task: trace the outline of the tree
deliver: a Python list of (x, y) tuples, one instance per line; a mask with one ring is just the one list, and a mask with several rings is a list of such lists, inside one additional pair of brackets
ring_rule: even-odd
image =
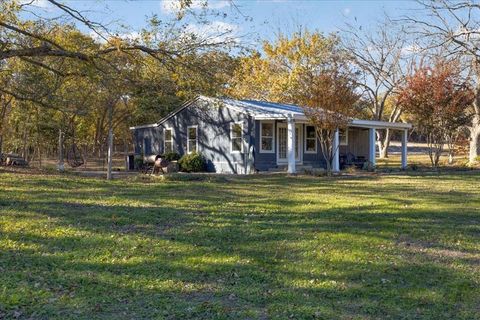
[[(228, 30), (201, 34), (189, 31), (186, 20), (191, 1), (179, 0), (181, 14), (169, 21), (160, 21), (156, 16), (150, 17), (148, 27), (140, 31), (138, 37), (115, 35), (103, 25), (90, 20), (82, 13), (66, 4), (53, 0), (47, 0), (56, 12), (64, 16), (52, 18), (39, 12), (28, 14), (29, 8), (33, 1), (8, 0), (0, 2), (0, 82), (1, 117), (6, 121), (0, 122), (0, 139), (6, 131), (17, 133), (8, 135), (6, 145), (15, 149), (30, 150), (35, 146), (35, 154), (59, 152), (59, 159), (63, 159), (63, 146), (80, 142), (85, 149), (97, 151), (103, 158), (106, 144), (114, 136), (126, 144), (130, 137), (129, 125), (145, 121), (153, 122), (170, 111), (172, 107), (196, 94), (216, 95), (221, 93), (235, 60), (228, 55), (230, 47), (236, 43)], [(203, 12), (194, 18), (197, 23), (205, 23), (207, 17)], [(77, 27), (80, 23), (89, 29), (92, 34), (81, 33)], [(19, 136), (18, 127), (29, 122)]]
[[(355, 69), (359, 70), (358, 86), (363, 89), (365, 100), (369, 102), (368, 110), (373, 120), (395, 122), (399, 120), (402, 110), (398, 104), (394, 103), (391, 109), (387, 105), (405, 79), (405, 70), (408, 64), (407, 39), (405, 29), (387, 19), (381, 23), (376, 24), (373, 28), (368, 29), (349, 24), (343, 34), (342, 43)], [(376, 130), (380, 158), (388, 158), (388, 149), (391, 137), (391, 133), (389, 129)]]
[(314, 75), (308, 76), (308, 83), (305, 87), (302, 96), (298, 99), (303, 102), (305, 115), (314, 126), (319, 140), (322, 153), (326, 161), (328, 175), (332, 172), (335, 155), (338, 152), (339, 144), (335, 145), (334, 141), (337, 130), (342, 129), (346, 129), (348, 123), (355, 114), (355, 110), (354, 106), (360, 96), (355, 92), (356, 88), (355, 79), (351, 74), (345, 64), (332, 62), (332, 65), (324, 68)]
[(231, 83), (231, 94), (241, 98), (252, 98), (277, 102), (297, 104), (304, 107), (305, 113), (316, 129), (323, 154), (327, 163), (327, 170), (331, 174), (333, 157), (336, 151), (333, 142), (335, 131), (340, 128), (345, 128), (348, 122), (357, 110), (355, 105), (359, 98), (356, 92), (356, 75), (352, 72), (346, 52), (341, 47), (338, 37), (334, 34), (325, 36), (319, 32), (310, 32), (306, 29), (294, 33), (291, 37), (280, 34), (274, 43), (263, 42), (264, 58), (258, 52), (241, 60)]
[(468, 0), (458, 1), (438, 0), (417, 0), (418, 4), (422, 10), (421, 16), (410, 16), (400, 19), (404, 22), (410, 23), (413, 32), (418, 36), (424, 39), (423, 47), (426, 50), (434, 48), (441, 48), (447, 51), (449, 56), (456, 56), (464, 59), (466, 63), (465, 67), (470, 69), (475, 82), (474, 91), (475, 98), (472, 103), (471, 107), (473, 114), (469, 127), (470, 135), (469, 160), (472, 164), (477, 159), (480, 153), (480, 17), (480, 3)]
[(326, 36), (319, 32), (311, 32), (307, 30), (301, 30), (294, 33), (289, 37), (283, 34), (279, 34), (274, 44), (266, 41), (263, 44), (264, 57), (258, 51), (241, 59), (230, 82), (229, 95), (240, 98), (247, 98), (286, 103), (299, 103), (299, 91), (303, 77), (307, 71), (317, 68), (324, 62), (326, 57), (331, 54), (332, 47), (338, 48), (338, 37), (334, 34)]
[(425, 66), (421, 66), (415, 70), (414, 74), (408, 77), (405, 85), (400, 92), (398, 100), (406, 112), (410, 114), (415, 123), (416, 130), (426, 136), (428, 147), (428, 153), (433, 167), (437, 167), (445, 144), (449, 141), (459, 128), (469, 123), (471, 119), (471, 115), (468, 111), (473, 99), (473, 95), (470, 89), (462, 80), (458, 66), (454, 62), (450, 61), (439, 60), (435, 62), (433, 67)]

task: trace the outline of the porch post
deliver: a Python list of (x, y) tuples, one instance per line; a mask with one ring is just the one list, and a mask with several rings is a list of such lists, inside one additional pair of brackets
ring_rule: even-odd
[(339, 154), (340, 153), (339, 146), (339, 131), (338, 127), (335, 131), (334, 135), (333, 144), (333, 150), (334, 154), (333, 156), (332, 171), (334, 172), (338, 172), (340, 171), (340, 167)]
[(376, 132), (375, 128), (369, 128), (369, 159), (368, 159), (372, 166), (375, 167), (376, 163)]
[(296, 172), (295, 155), (295, 143), (296, 145), (295, 138), (295, 121), (292, 115), (289, 115), (287, 121), (287, 149), (288, 167), (288, 171), (286, 171), (290, 174), (295, 174)]
[(408, 129), (404, 129), (402, 133), (402, 146), (401, 151), (402, 149), (401, 160), (401, 167), (402, 169), (406, 169), (407, 167), (407, 151), (408, 133)]

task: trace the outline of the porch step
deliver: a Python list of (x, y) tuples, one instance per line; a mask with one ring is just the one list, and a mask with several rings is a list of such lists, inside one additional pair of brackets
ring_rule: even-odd
[[(268, 172), (286, 172), (288, 167), (287, 165), (277, 165), (277, 167), (273, 168), (269, 168)], [(296, 170), (298, 171), (311, 170), (314, 168), (310, 165), (296, 165)]]

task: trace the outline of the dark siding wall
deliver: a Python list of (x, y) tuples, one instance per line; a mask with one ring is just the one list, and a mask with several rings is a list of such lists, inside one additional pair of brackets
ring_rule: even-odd
[(265, 171), (271, 168), (277, 168), (277, 163), (276, 152), (277, 146), (276, 131), (277, 121), (274, 121), (274, 137), (275, 135), (274, 142), (274, 153), (260, 153), (260, 145), (261, 141), (260, 134), (260, 121), (256, 119), (255, 124), (255, 168), (261, 171)]
[[(163, 148), (164, 128), (171, 128), (173, 135), (173, 149), (181, 155), (187, 154), (187, 127), (197, 125), (198, 135), (198, 151), (204, 155), (207, 161), (208, 171), (216, 172), (243, 173), (248, 162), (249, 154), (249, 143), (254, 135), (255, 129), (251, 118), (241, 113), (236, 112), (231, 109), (200, 100), (184, 109), (168, 120), (157, 128), (139, 129), (134, 132), (136, 144), (140, 145), (145, 137), (152, 137), (152, 150), (156, 154), (160, 154), (164, 152)], [(230, 143), (230, 125), (235, 122), (241, 122), (243, 126), (245, 141), (243, 153), (232, 153)], [(136, 145), (136, 153), (139, 150)]]
[(368, 139), (368, 129), (360, 128), (349, 128), (348, 135), (348, 146), (340, 146), (340, 153), (341, 155), (345, 154), (350, 153), (357, 157), (362, 156), (368, 159), (369, 140)]
[[(320, 143), (321, 142), (317, 141), (317, 151), (316, 153), (304, 153), (303, 157), (304, 161), (302, 162), (306, 165), (310, 165), (315, 168), (326, 168), (326, 163), (325, 158), (321, 150)], [(303, 125), (303, 140), (304, 138), (303, 144), (303, 148), (304, 152), (305, 152), (305, 146), (306, 128), (307, 124)]]
[(161, 131), (157, 128), (144, 128), (140, 129), (134, 130), (135, 154), (143, 154), (147, 155), (152, 154), (160, 154), (161, 152), (160, 145), (163, 149), (163, 145)]

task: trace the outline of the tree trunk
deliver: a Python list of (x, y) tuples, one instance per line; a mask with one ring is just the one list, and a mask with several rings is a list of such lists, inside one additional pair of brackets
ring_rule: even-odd
[(64, 158), (63, 143), (64, 135), (61, 129), (59, 129), (58, 146), (58, 162), (57, 167), (58, 171), (63, 172), (64, 172), (65, 168), (64, 167)]
[(379, 150), (379, 158), (383, 159), (388, 158), (388, 149), (390, 145), (391, 139), (391, 133), (389, 129), (385, 129), (385, 131), (383, 130), (376, 130), (377, 132), (377, 143)]
[(479, 160), (478, 158), (480, 154), (480, 114), (476, 114), (473, 119), (472, 121), (472, 125), (470, 128), (470, 135), (469, 156), (469, 163), (473, 163)]
[(112, 103), (109, 107), (109, 114), (108, 119), (109, 123), (108, 140), (108, 157), (107, 180), (112, 180), (112, 173), (113, 143), (113, 105)]

